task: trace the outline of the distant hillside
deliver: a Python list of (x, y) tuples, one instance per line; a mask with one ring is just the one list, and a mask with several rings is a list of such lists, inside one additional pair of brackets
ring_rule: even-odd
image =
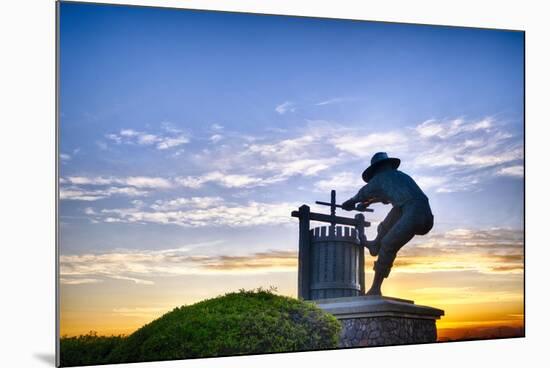
[(324, 312), (313, 304), (288, 297), (278, 296), (269, 291), (260, 289), (253, 291), (242, 291), (207, 300), (188, 306), (179, 307), (148, 324), (126, 337), (105, 337), (90, 335), (61, 339), (61, 366), (67, 366), (180, 359), (202, 357), (323, 349), (337, 347), (339, 334), (341, 327), (335, 317)]
[(438, 329), (438, 341), (452, 341), (465, 340), (488, 339), (500, 338), (519, 337), (524, 337), (525, 333), (523, 327), (503, 326), (497, 326), (495, 327), (471, 327), (465, 328), (443, 329)]

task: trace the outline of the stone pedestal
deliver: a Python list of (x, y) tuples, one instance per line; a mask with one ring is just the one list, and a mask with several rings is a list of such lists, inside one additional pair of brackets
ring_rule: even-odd
[(437, 339), (436, 320), (445, 314), (443, 310), (425, 306), (416, 305), (413, 301), (389, 297), (369, 296), (357, 296), (317, 300), (316, 302), (320, 308), (334, 315), (342, 323), (342, 330), (340, 338), (340, 347), (378, 346), (435, 342)]

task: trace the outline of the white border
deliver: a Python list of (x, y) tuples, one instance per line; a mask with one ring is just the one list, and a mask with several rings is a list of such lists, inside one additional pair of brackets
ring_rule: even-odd
[[(544, 365), (549, 326), (547, 313), (549, 245), (546, 235), (548, 202), (546, 172), (548, 165), (548, 123), (550, 49), (548, 45), (549, 33), (544, 2), (498, 1), (427, 1), (374, 1), (240, 0), (141, 1), (130, 0), (111, 2), (136, 4), (342, 18), (520, 29), (526, 30), (527, 68), (527, 153), (527, 228), (527, 338), (519, 339), (332, 351), (312, 353), (298, 353), (125, 365), (115, 367), (240, 367), (312, 365), (323, 367), (366, 364), (374, 366), (381, 364), (433, 367), (464, 367), (493, 366)], [(54, 94), (54, 2), (49, 0), (3, 1), (0, 5), (0, 32), (2, 53), (0, 59), (2, 141), (0, 147), (2, 173), (0, 207), (0, 241), (3, 251), (1, 258), (2, 321), (0, 332), (0, 366), (53, 367), (54, 337), (54, 231), (55, 227), (54, 174), (55, 167)]]

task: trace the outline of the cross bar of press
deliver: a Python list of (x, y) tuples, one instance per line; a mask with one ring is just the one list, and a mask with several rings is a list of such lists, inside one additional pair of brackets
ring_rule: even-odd
[[(332, 204), (327, 202), (320, 201), (316, 201), (315, 203), (321, 205), (332, 206)], [(374, 210), (369, 208), (364, 209), (366, 210), (360, 210), (354, 209), (355, 211), (366, 212), (374, 212)], [(343, 208), (342, 205), (335, 204), (334, 206), (339, 208)]]
[[(333, 216), (311, 212), (309, 214), (309, 219), (312, 221), (316, 221), (323, 222), (332, 223), (333, 221), (338, 224), (352, 226), (357, 226), (357, 220), (355, 219), (337, 216)], [(300, 218), (300, 215), (299, 211), (292, 211), (291, 216)], [(366, 227), (370, 226), (370, 222), (366, 221), (364, 223)]]

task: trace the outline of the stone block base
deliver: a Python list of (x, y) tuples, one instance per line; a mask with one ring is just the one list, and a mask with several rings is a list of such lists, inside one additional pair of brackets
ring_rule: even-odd
[(334, 315), (343, 324), (340, 339), (340, 347), (377, 346), (434, 342), (438, 339), (435, 321), (445, 314), (442, 310), (430, 307), (415, 305), (413, 301), (394, 298), (366, 296), (350, 297), (319, 300), (315, 302), (324, 310)]
[(344, 319), (340, 320), (343, 328), (341, 333), (339, 347), (379, 346), (418, 343), (435, 342), (437, 339), (436, 325), (434, 320), (419, 319), (392, 317), (374, 317), (370, 318), (366, 318)]

